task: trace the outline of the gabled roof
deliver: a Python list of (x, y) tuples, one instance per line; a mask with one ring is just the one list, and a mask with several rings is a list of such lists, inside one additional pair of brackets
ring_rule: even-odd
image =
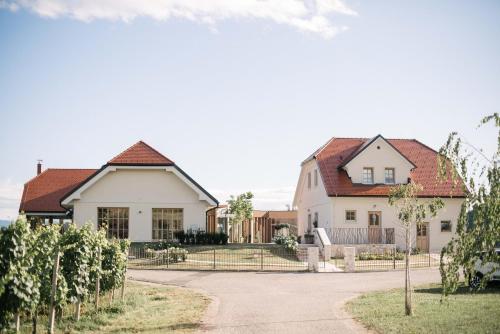
[(19, 210), (28, 213), (38, 212), (65, 213), (67, 210), (60, 205), (60, 199), (68, 192), (77, 187), (96, 171), (95, 169), (48, 169), (43, 172), (32, 179), (25, 184)]
[(203, 197), (217, 205), (218, 201), (172, 161), (141, 140), (112, 159), (106, 164), (99, 169), (48, 169), (25, 184), (22, 197), (19, 212), (23, 211), (27, 213), (64, 213), (68, 210), (61, 205), (64, 200), (80, 189), (89, 182), (112, 168), (124, 168), (134, 166), (138, 168), (154, 168), (155, 165), (158, 168), (164, 167), (169, 170), (174, 172), (179, 177), (189, 184), (192, 188), (204, 194)]
[(390, 141), (386, 140), (383, 136), (379, 134), (371, 139), (367, 140), (354, 151), (348, 158), (343, 160), (343, 161), (338, 167), (338, 168), (342, 168), (346, 166), (347, 164), (353, 160), (367, 148), (372, 144), (379, 138), (383, 140), (391, 147), (404, 159), (408, 162), (415, 168), (416, 166), (404, 155), (395, 147), (391, 143)]
[(174, 162), (144, 142), (140, 141), (135, 144), (124, 151), (109, 161), (108, 160), (108, 165), (149, 165), (147, 166), (155, 165), (167, 166), (175, 164)]
[[(332, 138), (329, 142), (320, 149), (311, 159), (316, 159), (318, 164), (323, 182), (328, 196), (388, 196), (391, 186), (378, 184), (373, 185), (353, 184), (346, 171), (340, 168), (348, 160), (371, 140), (367, 138)], [(446, 197), (450, 196), (457, 197), (463, 197), (464, 193), (460, 185), (454, 186), (453, 181), (450, 179), (442, 182), (437, 180), (437, 152), (414, 139), (387, 139), (388, 144), (389, 143), (416, 167), (410, 173), (410, 177), (413, 181), (422, 185), (424, 190), (418, 195), (424, 197)]]

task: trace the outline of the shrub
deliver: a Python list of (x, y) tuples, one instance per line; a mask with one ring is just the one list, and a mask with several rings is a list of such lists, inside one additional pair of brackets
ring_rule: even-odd
[(174, 233), (175, 238), (178, 240), (179, 244), (184, 245), (223, 245), (227, 244), (228, 240), (228, 235), (222, 232), (216, 233), (206, 233), (205, 231), (199, 230), (194, 231), (192, 230), (185, 231), (181, 230)]
[(187, 258), (188, 251), (185, 249), (177, 247), (168, 247), (168, 248), (160, 250), (146, 249), (146, 253), (149, 257), (153, 259), (171, 263), (184, 262)]
[(273, 238), (273, 242), (279, 245), (281, 245), (286, 249), (292, 251), (297, 251), (298, 247), (298, 243), (296, 237), (292, 235), (288, 236), (278, 235)]

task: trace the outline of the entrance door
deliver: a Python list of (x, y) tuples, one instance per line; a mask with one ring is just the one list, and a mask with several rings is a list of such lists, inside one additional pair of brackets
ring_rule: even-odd
[(423, 252), (428, 252), (429, 250), (429, 223), (423, 223), (419, 225), (417, 225), (417, 232), (416, 245), (419, 250)]
[(372, 244), (378, 244), (382, 243), (382, 239), (381, 216), (381, 211), (369, 211), (368, 214), (368, 242)]

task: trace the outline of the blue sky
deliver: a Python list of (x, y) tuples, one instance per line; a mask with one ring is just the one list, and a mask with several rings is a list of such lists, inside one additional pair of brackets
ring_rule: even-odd
[(473, 144), (490, 152), (496, 147), (493, 129), (475, 130), (481, 116), (497, 112), (500, 82), (500, 1), (361, 1), (357, 0), (279, 1), (217, 1), (201, 2), (187, 0), (171, 7), (161, 0), (146, 8), (141, 1), (123, 9), (118, 1), (94, 1), (65, 3), (61, 0), (26, 1), (22, 6), (15, 1), (0, 0), (0, 153), (0, 219), (15, 216), (24, 182), (34, 176), (36, 160), (42, 157), (45, 167), (96, 168), (127, 147), (142, 139), (175, 161), (196, 180), (222, 201), (228, 194), (251, 190), (257, 193), (256, 207), (263, 209), (279, 209), (291, 202), (302, 160), (331, 137), (372, 137), (379, 133), (388, 138), (416, 138), (437, 150), (451, 131), (459, 131)]

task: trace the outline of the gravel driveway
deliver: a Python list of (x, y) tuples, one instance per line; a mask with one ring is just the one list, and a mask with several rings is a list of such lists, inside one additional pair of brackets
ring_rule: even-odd
[[(221, 333), (366, 333), (365, 329), (358, 324), (342, 309), (346, 301), (368, 291), (404, 287), (404, 271), (351, 273), (274, 273), (252, 272), (198, 272), (147, 270), (129, 270), (128, 275), (131, 279), (180, 286), (202, 290), (212, 297), (214, 301), (208, 311), (201, 332)], [(438, 269), (417, 269), (412, 272), (412, 284), (421, 284), (441, 281)]]

